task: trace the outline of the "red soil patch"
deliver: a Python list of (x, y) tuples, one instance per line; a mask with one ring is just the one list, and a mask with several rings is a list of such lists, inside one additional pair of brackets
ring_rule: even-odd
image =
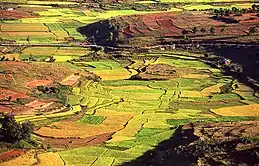
[(29, 98), (29, 96), (23, 93), (16, 92), (11, 90), (5, 89), (0, 89), (0, 100), (5, 100), (9, 98), (11, 98), (11, 101), (14, 101), (18, 98)]
[[(231, 16), (229, 17), (241, 21), (236, 24), (228, 24), (222, 21), (218, 20), (214, 20), (211, 15), (201, 12), (179, 14), (172, 12), (168, 12), (166, 13), (161, 13), (138, 15), (130, 16), (123, 16), (117, 20), (120, 25), (121, 23), (121, 33), (126, 36), (135, 37), (133, 36), (140, 37), (154, 36), (157, 37), (166, 37), (169, 39), (178, 38), (183, 36), (182, 31), (185, 30), (189, 31), (188, 36), (191, 37), (195, 37), (191, 39), (202, 40), (211, 39), (219, 41), (231, 41), (239, 36), (247, 35), (249, 28), (254, 26), (258, 26), (259, 21), (258, 17), (254, 14), (245, 14), (242, 16)], [(210, 33), (210, 27), (214, 27), (216, 31), (214, 35)], [(198, 29), (197, 33), (192, 33), (193, 27), (197, 27)], [(205, 28), (206, 32), (204, 33), (200, 32), (200, 28)], [(226, 29), (221, 32), (222, 28)]]
[(39, 86), (45, 86), (50, 84), (54, 81), (48, 80), (33, 80), (35, 81), (31, 81), (26, 84), (27, 87), (33, 88)]
[(71, 86), (77, 82), (79, 80), (80, 76), (78, 75), (73, 75), (75, 74), (71, 75), (62, 81), (61, 80), (61, 84)]
[(11, 150), (6, 152), (5, 152), (0, 155), (0, 162), (4, 162), (16, 157), (17, 157), (26, 153), (25, 152), (24, 150)]
[(146, 25), (147, 28), (152, 31), (157, 30), (159, 30), (160, 29), (161, 31), (161, 27), (157, 24), (158, 23), (153, 20), (143, 20), (143, 24)]
[(5, 63), (3, 64), (10, 65), (15, 65), (17, 68), (17, 66), (20, 67), (29, 67), (32, 65), (27, 63), (22, 62), (8, 61), (2, 63)]
[(29, 12), (18, 10), (9, 11), (5, 10), (0, 10), (0, 18), (7, 18), (14, 19), (29, 18), (34, 17), (36, 16), (32, 16)]
[(259, 24), (259, 19), (251, 19), (253, 20), (250, 19), (246, 20), (240, 21), (240, 23), (255, 23)]
[(93, 136), (86, 138), (78, 138), (80, 139), (74, 138), (65, 138), (67, 139), (61, 138), (54, 138), (44, 137), (44, 141), (42, 141), (46, 144), (50, 144), (52, 147), (57, 148), (75, 148), (85, 146), (90, 146), (102, 144), (106, 141), (110, 139), (113, 133), (105, 133), (100, 135), (94, 136)]
[(1, 106), (0, 104), (0, 112), (8, 113), (12, 113), (13, 114), (18, 115), (24, 112), (24, 110), (28, 110), (30, 108), (23, 106), (17, 106), (11, 105), (7, 105)]
[(42, 107), (47, 104), (50, 104), (47, 102), (37, 100), (34, 101), (24, 105), (27, 107), (34, 108), (38, 108)]

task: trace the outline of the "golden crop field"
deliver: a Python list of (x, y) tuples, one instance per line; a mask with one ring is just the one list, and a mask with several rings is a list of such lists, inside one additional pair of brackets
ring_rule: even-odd
[(251, 105), (240, 106), (228, 107), (216, 109), (212, 109), (211, 111), (219, 115), (226, 116), (257, 116), (258, 118), (259, 114), (259, 104), (249, 104)]

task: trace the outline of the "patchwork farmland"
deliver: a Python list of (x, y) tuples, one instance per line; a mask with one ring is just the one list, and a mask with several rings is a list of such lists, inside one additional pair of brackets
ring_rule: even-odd
[(45, 166), (54, 165), (97, 166), (134, 165), (254, 165), (258, 165), (259, 111), (259, 79), (258, 58), (259, 4), (248, 0), (191, 1), (187, 0), (171, 1), (167, 0), (155, 1), (83, 1), (79, 0), (67, 1), (57, 1), (1, 0), (0, 5), (0, 115), (1, 122), (0, 137), (0, 166), (39, 165)]

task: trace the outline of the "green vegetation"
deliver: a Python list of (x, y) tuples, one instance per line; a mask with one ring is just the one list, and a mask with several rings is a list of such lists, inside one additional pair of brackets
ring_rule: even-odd
[[(206, 13), (206, 21), (209, 17), (208, 13), (212, 13), (218, 16), (224, 16), (236, 13), (242, 19), (241, 7), (251, 7), (250, 3), (223, 4), (223, 0), (196, 0), (167, 0), (139, 1), (132, 3), (117, 2), (109, 3), (103, 0), (95, 0), (91, 3), (71, 2), (58, 0), (54, 1), (4, 0), (2, 2), (18, 3), (14, 12), (22, 11), (21, 17), (9, 19), (0, 19), (0, 42), (9, 43), (16, 46), (0, 46), (1, 65), (6, 66), (6, 70), (0, 69), (0, 80), (6, 80), (5, 86), (0, 88), (0, 105), (6, 112), (17, 113), (16, 117), (4, 115), (1, 119), (1, 132), (5, 139), (13, 143), (13, 148), (29, 149), (37, 146), (37, 142), (30, 137), (33, 130), (32, 122), (41, 132), (40, 136), (46, 138), (43, 142), (50, 142), (54, 146), (65, 148), (61, 151), (52, 151), (60, 156), (65, 165), (119, 165), (137, 158), (146, 152), (155, 149), (162, 142), (169, 139), (174, 135), (176, 127), (190, 123), (235, 122), (258, 120), (258, 117), (242, 116), (220, 116), (210, 110), (223, 108), (255, 104), (255, 112), (259, 102), (258, 92), (236, 80), (235, 76), (227, 75), (221, 71), (225, 70), (234, 70), (226, 65), (221, 68), (218, 60), (209, 65), (211, 59), (215, 57), (214, 53), (206, 52), (205, 46), (195, 45), (200, 40), (192, 36), (199, 36), (211, 42), (216, 35), (231, 31), (232, 25), (222, 26), (226, 23), (219, 20), (213, 20), (206, 24), (199, 12), (189, 12), (193, 10), (212, 10)], [(91, 43), (84, 38), (92, 38), (78, 33), (81, 27), (100, 21), (102, 23), (107, 19), (109, 29), (116, 29), (120, 32), (125, 31), (124, 37), (131, 39), (136, 38), (136, 43), (141, 46), (142, 39), (147, 40), (147, 46), (152, 45), (152, 38), (158, 39), (166, 43), (172, 38), (171, 31), (181, 36), (174, 41), (181, 43), (183, 35), (186, 42), (192, 43), (181, 46), (152, 48), (147, 47), (127, 48), (131, 43), (121, 47), (84, 48), (89, 44), (100, 44), (95, 41)], [(81, 78), (72, 86), (62, 85), (64, 78), (52, 78), (52, 74), (46, 67), (43, 72), (39, 74), (31, 70), (31, 66), (37, 64), (41, 67), (43, 63), (65, 65), (72, 71), (65, 74)], [(258, 28), (254, 26), (242, 30), (243, 36), (248, 38), (258, 35)], [(165, 14), (150, 17), (140, 16), (135, 19), (134, 15), (141, 14), (163, 12), (167, 11), (176, 11), (169, 17)], [(170, 34), (163, 32), (157, 35), (151, 22), (152, 18), (158, 29), (163, 29), (163, 24), (169, 27)], [(199, 20), (198, 24), (188, 22), (180, 15), (179, 11), (186, 11), (185, 15)], [(27, 82), (39, 81), (51, 81), (51, 83), (34, 87), (29, 87)], [(29, 71), (25, 75), (28, 79), (16, 78), (18, 72), (24, 69)], [(134, 31), (146, 35), (145, 29), (153, 34), (147, 37), (138, 36)], [(116, 23), (120, 19), (124, 21), (126, 27), (121, 27)], [(140, 81), (139, 75), (151, 76)], [(22, 66), (16, 70), (11, 69), (12, 65)], [(139, 28), (137, 24), (142, 24), (149, 29)], [(252, 142), (257, 140), (249, 137), (245, 141)], [(54, 71), (58, 74), (63, 72), (62, 68)], [(257, 5), (249, 9), (254, 11), (254, 18)], [(18, 98), (11, 101), (13, 92)], [(110, 41), (114, 34), (107, 33)], [(132, 18), (135, 26), (128, 24)], [(9, 88), (15, 92), (2, 91)], [(165, 73), (165, 79), (158, 78)], [(232, 37), (225, 35), (222, 40)], [(98, 30), (94, 30), (94, 34), (100, 34)], [(1, 12), (9, 10), (1, 8)], [(40, 102), (51, 104), (46, 106)], [(249, 58), (257, 55), (250, 54)], [(24, 98), (19, 98), (22, 93)], [(15, 85), (14, 88), (8, 85)], [(121, 18), (116, 16), (126, 16)]]
[(96, 116), (87, 114), (83, 116), (79, 121), (80, 123), (95, 124), (97, 125), (102, 123), (104, 121), (105, 117), (101, 116)]

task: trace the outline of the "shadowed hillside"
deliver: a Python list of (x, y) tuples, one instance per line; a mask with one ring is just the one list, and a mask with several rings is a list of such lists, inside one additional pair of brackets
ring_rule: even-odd
[(204, 165), (254, 165), (259, 164), (258, 155), (258, 121), (256, 122), (244, 122), (232, 123), (228, 122), (222, 123), (198, 123), (190, 124), (178, 127), (172, 137), (168, 140), (162, 142), (153, 150), (148, 151), (140, 157), (130, 162), (122, 164), (125, 166), (145, 166), (149, 165), (164, 166), (171, 166), (169, 165), (182, 166), (195, 165), (199, 164)]
[(96, 22), (83, 27), (78, 28), (78, 31), (82, 34), (86, 36), (87, 38), (86, 40), (91, 43), (95, 43), (99, 45), (115, 45), (118, 39), (119, 31), (118, 33), (119, 27), (115, 25), (113, 25), (107, 20), (104, 21)]

